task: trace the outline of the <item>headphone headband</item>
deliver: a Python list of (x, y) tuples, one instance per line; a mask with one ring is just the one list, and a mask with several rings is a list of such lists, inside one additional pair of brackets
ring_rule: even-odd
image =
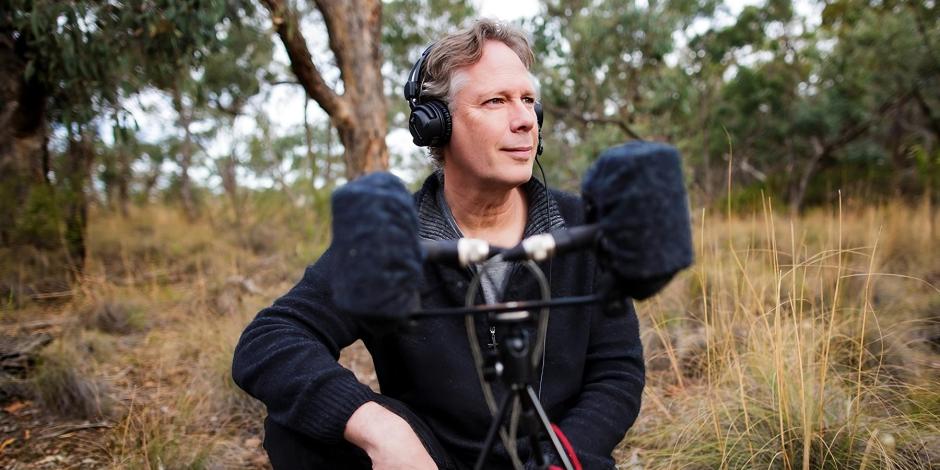
[(415, 105), (420, 97), (422, 82), (423, 70), (423, 65), (426, 58), (429, 54), (434, 44), (432, 43), (425, 49), (417, 61), (413, 66), (409, 74), (408, 79), (404, 86), (404, 96), (413, 109)]

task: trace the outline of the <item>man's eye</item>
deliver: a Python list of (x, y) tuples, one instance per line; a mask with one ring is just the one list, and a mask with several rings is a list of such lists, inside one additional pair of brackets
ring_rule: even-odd
[(531, 97), (525, 97), (521, 100), (525, 103), (528, 104), (533, 104), (536, 102), (535, 98)]
[(485, 104), (501, 104), (504, 102), (504, 98), (500, 98), (496, 97), (498, 98), (492, 98), (486, 101)]

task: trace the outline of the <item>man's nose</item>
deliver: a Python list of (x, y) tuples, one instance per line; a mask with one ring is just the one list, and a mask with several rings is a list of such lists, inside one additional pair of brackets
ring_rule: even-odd
[(527, 132), (536, 126), (536, 117), (534, 107), (520, 100), (516, 100), (512, 102), (511, 111), (511, 130), (514, 132)]

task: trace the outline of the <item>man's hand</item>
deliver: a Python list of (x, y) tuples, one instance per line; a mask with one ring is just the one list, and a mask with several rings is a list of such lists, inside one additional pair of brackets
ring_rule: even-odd
[(351, 416), (346, 425), (344, 436), (346, 440), (364, 450), (373, 462), (373, 469), (380, 470), (415, 469), (437, 469), (437, 466), (412, 428), (403, 418), (374, 402), (367, 402), (358, 408)]

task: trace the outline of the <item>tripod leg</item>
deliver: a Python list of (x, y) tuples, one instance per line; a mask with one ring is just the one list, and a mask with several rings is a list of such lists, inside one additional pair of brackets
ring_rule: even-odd
[[(572, 464), (564, 448), (552, 429), (551, 424), (544, 410), (541, 406), (537, 396), (531, 385), (527, 385), (525, 394), (522, 400), (524, 412), (526, 407), (531, 407), (536, 413), (541, 425), (542, 431), (546, 433), (549, 437), (556, 454), (558, 455), (564, 469), (569, 470), (573, 470)], [(537, 456), (540, 451), (539, 447), (535, 444), (532, 450)], [(536, 434), (531, 432), (530, 437)], [(536, 444), (538, 439), (533, 439)]]
[(542, 452), (539, 439), (540, 431), (540, 422), (532, 406), (523, 405), (522, 418), (525, 424), (525, 431), (528, 437), (531, 453), (537, 469), (544, 470), (548, 468), (549, 463), (546, 459), (546, 455)]
[(495, 442), (499, 429), (510, 404), (515, 396), (513, 393), (507, 393), (503, 398), (497, 413), (494, 417), (486, 436), (483, 447), (474, 468), (476, 470), (482, 470)]

